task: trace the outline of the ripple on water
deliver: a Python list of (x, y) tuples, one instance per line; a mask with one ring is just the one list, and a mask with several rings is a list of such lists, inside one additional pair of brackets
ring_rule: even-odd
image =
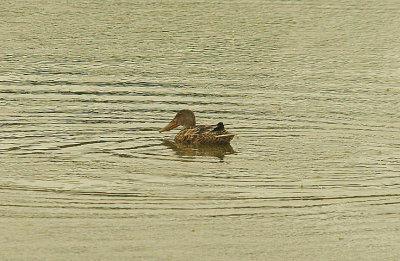
[[(396, 204), (396, 172), (400, 157), (391, 150), (397, 146), (388, 141), (395, 133), (397, 123), (384, 124), (378, 119), (387, 113), (379, 108), (380, 103), (393, 101), (387, 93), (377, 90), (374, 102), (369, 102), (369, 92), (342, 92), (337, 90), (312, 92), (308, 89), (272, 88), (268, 91), (258, 88), (236, 88), (221, 85), (216, 88), (197, 88), (187, 83), (176, 84), (139, 81), (84, 81), (64, 75), (65, 79), (51, 80), (43, 79), (1, 80), (2, 101), (8, 105), (2, 123), (2, 152), (8, 156), (8, 164), (5, 169), (18, 174), (4, 176), (2, 189), (38, 193), (43, 199), (38, 200), (52, 208), (46, 196), (56, 194), (74, 200), (83, 200), (80, 209), (94, 201), (94, 209), (115, 209), (130, 214), (152, 210), (155, 214), (180, 208), (194, 215), (283, 215), (289, 215), (287, 210), (292, 208), (305, 209), (297, 215), (322, 214), (318, 209), (347, 204), (354, 206), (365, 204)], [(176, 131), (159, 135), (158, 130), (182, 108), (190, 108), (195, 111), (198, 122), (205, 124), (223, 121), (229, 130), (238, 134), (231, 146), (207, 147), (194, 147), (180, 146), (172, 141)], [(54, 208), (61, 209), (69, 207), (62, 203), (54, 203)], [(387, 192), (382, 194), (382, 183)]]

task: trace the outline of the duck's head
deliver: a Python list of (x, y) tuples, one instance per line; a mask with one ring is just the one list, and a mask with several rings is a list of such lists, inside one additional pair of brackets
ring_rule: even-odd
[(189, 128), (191, 128), (195, 127), (196, 122), (194, 113), (190, 110), (182, 110), (178, 112), (174, 118), (169, 124), (159, 131), (160, 132), (168, 131), (173, 129), (179, 126), (180, 125), (184, 127), (184, 129)]

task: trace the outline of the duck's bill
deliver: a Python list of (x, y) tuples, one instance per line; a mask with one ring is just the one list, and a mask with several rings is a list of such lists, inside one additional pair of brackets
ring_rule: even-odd
[(179, 126), (175, 121), (171, 121), (169, 124), (159, 131), (160, 133), (162, 132), (171, 130)]

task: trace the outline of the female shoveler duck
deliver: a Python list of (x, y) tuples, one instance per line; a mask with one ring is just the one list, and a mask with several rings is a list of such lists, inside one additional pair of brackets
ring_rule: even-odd
[(172, 130), (180, 125), (184, 127), (174, 138), (175, 142), (180, 143), (193, 144), (197, 145), (202, 144), (229, 144), (230, 142), (236, 134), (231, 133), (225, 130), (224, 125), (221, 121), (216, 125), (196, 125), (195, 117), (194, 113), (190, 110), (180, 110), (176, 115), (172, 121), (165, 127), (159, 131), (160, 133), (166, 131)]

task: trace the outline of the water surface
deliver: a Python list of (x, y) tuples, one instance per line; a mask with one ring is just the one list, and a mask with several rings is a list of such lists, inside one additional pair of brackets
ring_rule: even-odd
[[(1, 5), (0, 46), (0, 165), (0, 231), (1, 259), (8, 260), (365, 260), (398, 260), (400, 244), (399, 229), (400, 180), (399, 106), (400, 10), (396, 1), (336, 1), (139, 1), (61, 1), (4, 1)], [(171, 120), (179, 109), (193, 109), (200, 124), (214, 124), (223, 121), (227, 129), (238, 134), (227, 148), (183, 148), (172, 141), (177, 130), (159, 134), (158, 130)]]

